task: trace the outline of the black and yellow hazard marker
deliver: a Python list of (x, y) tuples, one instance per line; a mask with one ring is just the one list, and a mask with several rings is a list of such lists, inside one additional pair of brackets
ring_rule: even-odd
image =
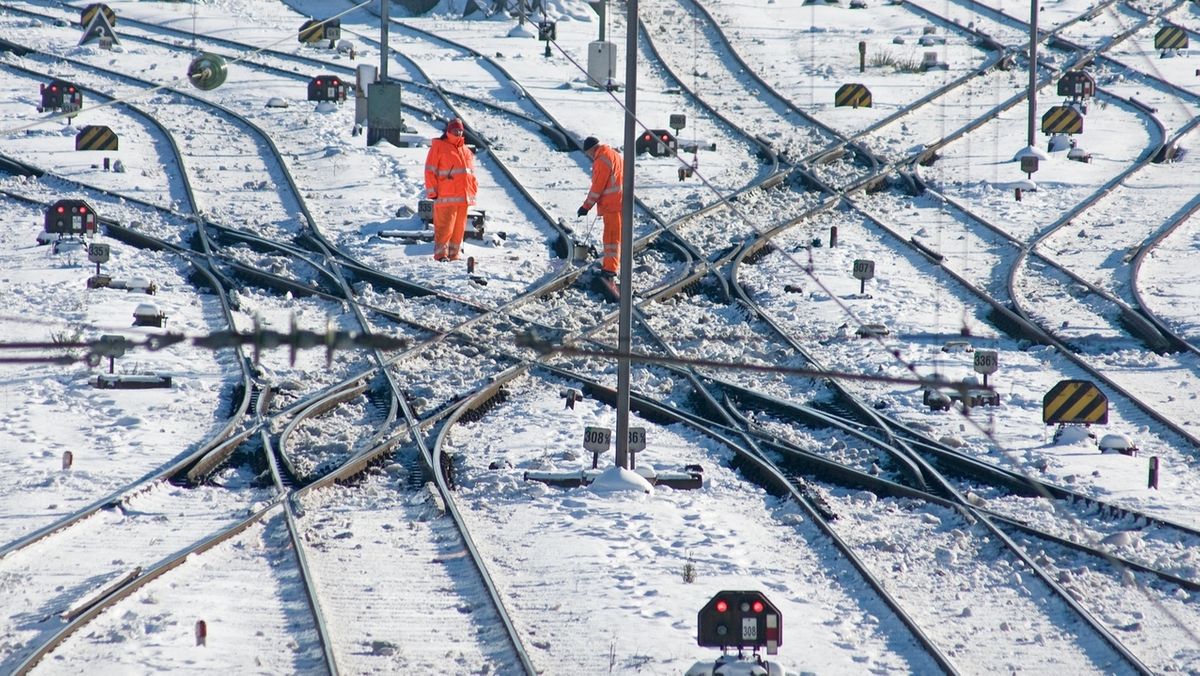
[(81, 12), (81, 26), (88, 27), (92, 22), (98, 13), (102, 12), (107, 20), (110, 26), (115, 26), (117, 22), (117, 16), (114, 10), (102, 3), (94, 3), (86, 6)]
[(1164, 50), (1169, 49), (1184, 49), (1188, 47), (1189, 42), (1186, 30), (1178, 26), (1168, 25), (1158, 31), (1155, 36), (1154, 45), (1156, 49)]
[(82, 151), (114, 151), (118, 150), (119, 141), (117, 136), (109, 127), (89, 125), (82, 128), (75, 138), (75, 149)]
[(841, 107), (848, 106), (857, 108), (860, 107), (872, 107), (872, 101), (871, 93), (864, 85), (855, 83), (848, 83), (840, 87), (835, 94), (835, 107)]
[(1083, 116), (1074, 108), (1066, 106), (1056, 106), (1051, 108), (1043, 115), (1041, 128), (1044, 133), (1051, 134), (1077, 134), (1083, 132)]
[(302, 25), (298, 32), (298, 42), (308, 44), (319, 42), (324, 39), (324, 27), (322, 21), (312, 20), (307, 20)]
[(1043, 420), (1045, 424), (1106, 424), (1108, 416), (1108, 399), (1091, 381), (1081, 380), (1063, 380), (1054, 386), (1043, 398)]

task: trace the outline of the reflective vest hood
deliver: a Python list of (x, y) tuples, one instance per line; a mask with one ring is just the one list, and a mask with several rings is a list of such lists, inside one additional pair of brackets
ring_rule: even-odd
[(474, 205), (477, 191), (477, 181), (474, 175), (474, 156), (461, 137), (433, 138), (427, 158), (425, 169), (425, 183), (428, 196), (435, 201), (435, 207), (461, 204)]

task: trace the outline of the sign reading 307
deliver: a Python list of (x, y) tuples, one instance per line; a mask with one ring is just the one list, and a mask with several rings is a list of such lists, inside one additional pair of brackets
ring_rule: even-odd
[(874, 278), (875, 268), (875, 261), (867, 259), (857, 259), (853, 261), (852, 273), (853, 277), (860, 280), (868, 280)]

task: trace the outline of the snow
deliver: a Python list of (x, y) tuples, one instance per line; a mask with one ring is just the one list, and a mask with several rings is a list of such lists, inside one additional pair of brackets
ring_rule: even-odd
[[(444, 431), (440, 443), (454, 464), (454, 505), (414, 477), (416, 447), (435, 443), (397, 426), (393, 457), (351, 484), (318, 484), (283, 499), (270, 490), (253, 441), (207, 485), (192, 488), (142, 480), (195, 456), (228, 422), (243, 377), (235, 353), (182, 342), (156, 350), (149, 341), (171, 331), (194, 337), (230, 329), (355, 330), (357, 318), (339, 302), (246, 286), (231, 293), (231, 308), (192, 284), (199, 257), (137, 248), (101, 235), (113, 252), (101, 270), (128, 288), (86, 288), (96, 270), (83, 249), (40, 245), (41, 209), (7, 197), (0, 242), (3, 342), (69, 342), (119, 333), (139, 344), (112, 364), (125, 377), (171, 376), (170, 389), (99, 390), (88, 383), (110, 364), (0, 363), (1, 547), (8, 548), (89, 504), (112, 504), (83, 522), (0, 559), (0, 671), (12, 671), (65, 624), (61, 616), (134, 570), (155, 574), (40, 661), (34, 671), (321, 673), (323, 631), (344, 673), (520, 673), (448, 512), (458, 510), (539, 672), (680, 674), (718, 652), (696, 646), (697, 611), (720, 590), (762, 590), (782, 612), (785, 641), (771, 661), (793, 674), (930, 673), (941, 670), (801, 504), (750, 482), (727, 444), (694, 428), (630, 416), (649, 438), (633, 469), (614, 468), (607, 452), (595, 472), (580, 442), (584, 426), (615, 427), (616, 411), (593, 395), (565, 408), (560, 392), (572, 384), (540, 370), (515, 378), (493, 410)], [(1132, 305), (1141, 302), (1195, 340), (1197, 218), (1186, 219), (1141, 266), (1147, 298), (1138, 302), (1115, 271), (1170, 218), (1197, 203), (1196, 154), (1144, 169), (1054, 236), (1037, 239), (1098, 186), (1117, 180), (1160, 133), (1129, 99), (1156, 108), (1167, 137), (1194, 146), (1195, 54), (1159, 59), (1146, 30), (1111, 54), (1077, 144), (1092, 155), (1087, 163), (1027, 142), (1025, 105), (1017, 105), (939, 149), (935, 163), (919, 169), (932, 194), (862, 196), (862, 212), (823, 212), (775, 238), (776, 254), (740, 269), (749, 296), (833, 371), (973, 378), (971, 353), (941, 349), (966, 332), (975, 348), (998, 350), (1001, 367), (990, 379), (1003, 404), (964, 416), (923, 407), (921, 388), (877, 382), (852, 385), (865, 398), (974, 457), (1174, 522), (1200, 528), (1196, 450), (1124, 403), (1114, 403), (1104, 430), (1068, 428), (1056, 439), (1041, 420), (1043, 394), (1078, 370), (1052, 348), (1010, 339), (946, 271), (993, 290), (1022, 242), (1083, 272), (1087, 279)], [(464, 100), (456, 111), (495, 144), (476, 158), (488, 238), (465, 242), (478, 274), (432, 261), (432, 244), (395, 237), (424, 230), (414, 212), (423, 188), (424, 141), (440, 132), (441, 120), (408, 113), (411, 146), (367, 145), (353, 130), (355, 105), (306, 102), (303, 83), (256, 71), (247, 52), (222, 87), (199, 96), (242, 114), (277, 146), (323, 236), (371, 268), (436, 286), (463, 300), (458, 308), (357, 285), (363, 304), (449, 332), (470, 325), (476, 307), (502, 305), (560, 272), (550, 223), (575, 211), (588, 186), (582, 154), (553, 152), (536, 129)], [(105, 216), (178, 244), (197, 237), (192, 212), (293, 245), (308, 228), (296, 204), (273, 189), (284, 173), (266, 155), (263, 137), (168, 89), (155, 91), (72, 66), (65, 57), (178, 88), (191, 55), (134, 40), (139, 31), (118, 22), (121, 47), (77, 46), (76, 10), (29, 4), (67, 19), (60, 23), (0, 14), (5, 34), (59, 58), (0, 54), (0, 62), (61, 75), (128, 101), (107, 106), (91, 97), (73, 121), (35, 112), (39, 78), (7, 66), (0, 77), (0, 152), (52, 172), (45, 179), (0, 175), (0, 188), (38, 199), (86, 198)], [(901, 106), (988, 64), (995, 53), (909, 6), (733, 1), (704, 3), (745, 62), (782, 96), (893, 161), (920, 151), (1023, 90), (1025, 73), (994, 69), (964, 90), (893, 125), (877, 126)], [(963, 672), (1108, 673), (1128, 668), (1017, 560), (1001, 557), (959, 509), (824, 483), (812, 488), (838, 515), (833, 535), (850, 545)], [(666, 222), (738, 191), (770, 170), (721, 115), (778, 140), (794, 121), (732, 62), (718, 62), (717, 35), (698, 23), (690, 3), (656, 0), (639, 3), (661, 64), (640, 53), (637, 116), (652, 129), (683, 112), (702, 183), (677, 181), (675, 158), (638, 158), (638, 197)], [(546, 3), (563, 53), (545, 58), (533, 23), (463, 14), (463, 3), (442, 0), (427, 15), (395, 19), (478, 49), (520, 83), (514, 87), (487, 64), (395, 26), (393, 74), (531, 114), (534, 100), (574, 135), (621, 145), (624, 95), (589, 88), (583, 69), (599, 20), (582, 1)], [(1200, 618), (1194, 594), (1132, 569), (1109, 566), (1034, 539), (1026, 547), (1158, 672), (1200, 672)], [(334, 412), (288, 429), (291, 408), (375, 365), (364, 352), (262, 348), (254, 375), (272, 386), (274, 415), (262, 427), (294, 452), (301, 475), (350, 460), (380, 439), (370, 393), (356, 394)], [(1091, 361), (1195, 431), (1197, 365), (1190, 355), (1158, 355), (1128, 340), (1079, 298), (1077, 283), (1027, 267), (1019, 285), (1044, 323), (1060, 327)], [(337, 51), (297, 46), (294, 31), (305, 19), (346, 11), (348, 3), (208, 0), (192, 3), (109, 2), (118, 15), (319, 58), (342, 67), (378, 62), (378, 18), (363, 10), (345, 14)], [(644, 308), (647, 323), (687, 354), (737, 364), (809, 367), (740, 308), (699, 294)], [(392, 365), (418, 415), (455, 401), (510, 368), (497, 352), (459, 339)], [(813, 205), (811, 193), (753, 193), (683, 230), (713, 251)], [(1061, 536), (1108, 547), (1193, 580), (1200, 574), (1198, 550), (1139, 529), (1083, 522)], [(877, 475), (884, 460), (848, 434), (794, 427), (759, 413), (752, 422), (781, 439)], [(700, 371), (799, 404), (821, 395), (812, 379), (714, 368)], [(247, 266), (324, 280), (323, 259), (294, 264), (245, 244), (224, 243), (225, 253)], [(970, 502), (1053, 528), (1062, 523), (1044, 500), (992, 495), (982, 486)], [(72, 149), (83, 124), (119, 129), (122, 171), (103, 170), (99, 154)], [(691, 390), (664, 371), (635, 367), (634, 390), (682, 406)], [(917, 1), (1015, 45), (1014, 28), (991, 14)], [(1140, 15), (1125, 7), (1067, 29), (1072, 40), (1112, 34)], [(557, 325), (564, 309), (587, 302), (571, 288), (514, 314)], [(704, 469), (701, 490), (676, 490), (646, 479), (697, 464)], [(834, 91), (849, 81), (871, 89), (872, 108), (834, 107)], [(658, 280), (670, 257), (650, 251), (634, 268), (635, 287)], [(524, 479), (526, 473), (588, 474), (590, 485), (563, 489)], [(920, 239), (945, 256), (941, 268), (896, 247), (895, 237)], [(249, 525), (234, 537), (173, 563), (177, 553), (240, 522)], [(574, 359), (569, 364), (614, 387), (617, 373), (606, 360)], [(1086, 2), (1047, 3), (1042, 27), (1086, 11)], [(301, 578), (311, 574), (328, 626), (315, 626)], [(609, 5), (608, 39), (624, 44), (625, 13)], [(878, 262), (864, 290), (848, 272), (859, 258)], [(1184, 94), (1138, 80), (1137, 67), (1182, 84)], [(388, 335), (418, 340), (425, 332), (374, 318)], [(961, 212), (987, 214), (1004, 232), (964, 225)], [(599, 243), (597, 225), (570, 221), (582, 243)], [(1147, 457), (1162, 459), (1159, 488), (1146, 487)], [(884, 323), (889, 335), (856, 339), (854, 326)], [(947, 69), (905, 69), (931, 50)], [(151, 117), (168, 128), (185, 159), (178, 163)], [(165, 327), (133, 326), (134, 316), (162, 313)], [(177, 177), (188, 173), (199, 204), (189, 205)], [(1020, 19), (1027, 4), (984, 2)], [(1040, 159), (1032, 181), (1019, 169), (1020, 156)], [(1183, 7), (1169, 18), (1194, 29), (1200, 22)], [(634, 235), (656, 233), (662, 224), (639, 217)], [(414, 86), (404, 96), (449, 114)], [(518, 195), (500, 163), (533, 193)], [(870, 213), (894, 223), (895, 235), (873, 225)], [(840, 245), (818, 247), (834, 226)], [(1135, 445), (1138, 455), (1101, 451)], [(860, 40), (870, 67), (859, 72)]]

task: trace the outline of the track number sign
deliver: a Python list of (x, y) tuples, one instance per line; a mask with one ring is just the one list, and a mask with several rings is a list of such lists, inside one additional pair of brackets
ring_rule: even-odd
[(88, 245), (87, 253), (89, 261), (95, 263), (104, 263), (108, 261), (110, 256), (110, 245), (102, 243), (92, 243)]
[(589, 426), (585, 427), (584, 440), (584, 448), (589, 451), (594, 452), (603, 452), (609, 450), (611, 439), (611, 431), (606, 428)]
[(867, 280), (874, 278), (874, 272), (875, 264), (873, 260), (862, 259), (856, 259), (853, 263), (852, 273), (854, 278), (861, 280)]
[(975, 372), (987, 375), (996, 372), (998, 368), (998, 355), (997, 351), (991, 350), (977, 350), (974, 354), (974, 368)]
[(646, 433), (645, 428), (639, 427), (630, 427), (628, 431), (628, 450), (632, 452), (638, 452), (643, 451), (646, 447)]

